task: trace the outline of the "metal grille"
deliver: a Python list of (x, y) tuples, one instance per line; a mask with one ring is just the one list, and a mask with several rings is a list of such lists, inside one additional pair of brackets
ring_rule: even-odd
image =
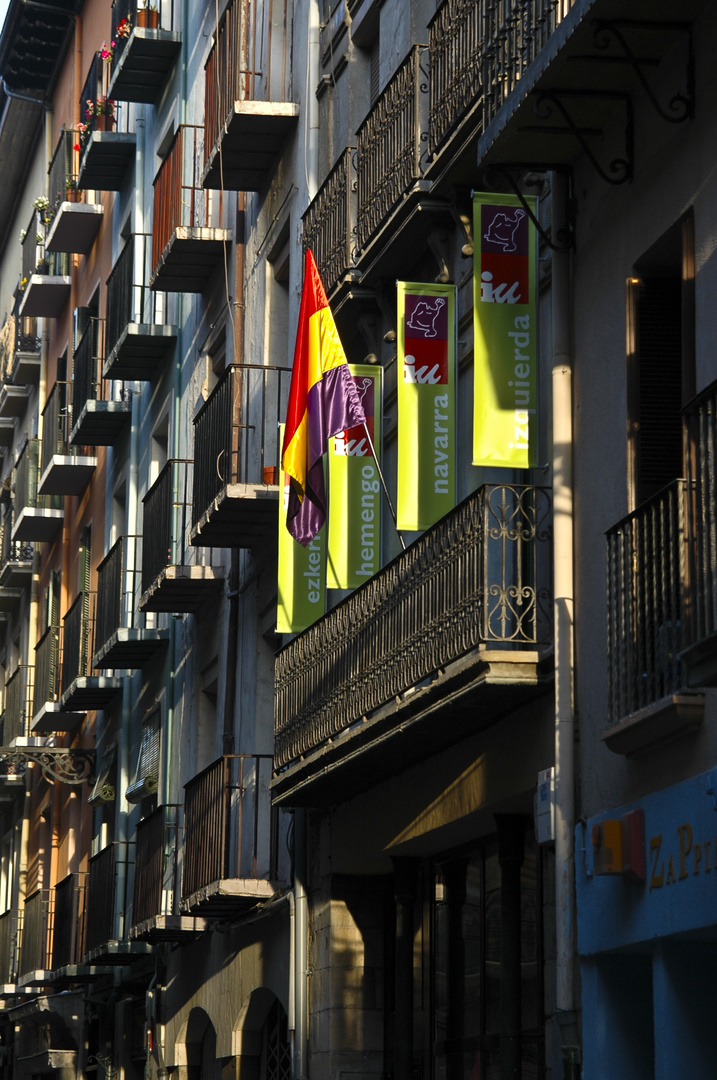
[(88, 952), (114, 938), (115, 883), (115, 875), (116, 865), (114, 844), (110, 844), (90, 859), (86, 921), (86, 935), (85, 948)]
[(279, 456), (278, 433), (280, 421), (286, 416), (291, 369), (262, 365), (233, 365), (226, 369), (214, 390), (195, 418), (195, 457), (193, 486), (192, 525), (196, 524), (215, 498), (229, 483), (263, 483), (263, 465), (277, 466)]
[(279, 768), (314, 748), (484, 642), (525, 648), (551, 643), (551, 504), (548, 489), (507, 485), (486, 485), (468, 498), (369, 581), (282, 650), (276, 660), (275, 715), (275, 762)]
[(717, 632), (717, 383), (713, 383), (686, 407), (683, 419), (687, 450), (686, 455), (690, 496), (688, 520), (690, 604), (686, 643), (691, 644), (702, 641)]
[(358, 247), (363, 248), (383, 224), (388, 215), (421, 175), (420, 155), (421, 147), (421, 113), (427, 90), (427, 79), (420, 70), (420, 58), (426, 47), (416, 44), (398, 69), (357, 133), (358, 211)]
[(186, 897), (214, 881), (229, 877), (253, 878), (274, 876), (276, 865), (276, 822), (268, 791), (272, 759), (269, 755), (231, 755), (219, 759), (185, 785), (185, 824), (182, 896)]
[(52, 923), (52, 906), (49, 891), (40, 889), (25, 899), (18, 974), (23, 975), (33, 971), (46, 969), (49, 957), (49, 946)]
[(59, 627), (50, 625), (38, 642), (35, 651), (35, 686), (33, 704), (33, 715), (37, 714), (45, 703), (56, 700), (59, 687)]
[(352, 247), (355, 243), (356, 217), (356, 173), (354, 164), (355, 148), (347, 147), (325, 180), (303, 217), (303, 242), (304, 252), (310, 247), (317, 262), (327, 294), (352, 269)]
[(173, 913), (177, 870), (181, 807), (174, 805), (163, 805), (140, 821), (137, 827), (133, 904), (133, 920), (136, 924), (156, 915)]
[(686, 480), (679, 479), (611, 528), (607, 533), (608, 679), (608, 717), (612, 724), (680, 689), (682, 675), (679, 654), (683, 646)]
[(78, 677), (87, 675), (89, 663), (94, 594), (83, 590), (78, 595), (63, 620), (62, 688), (65, 692)]
[(34, 671), (33, 667), (26, 665), (19, 665), (6, 681), (5, 694), (4, 729), (3, 734), (7, 746), (15, 738), (29, 735), (30, 712), (33, 690), (33, 679)]

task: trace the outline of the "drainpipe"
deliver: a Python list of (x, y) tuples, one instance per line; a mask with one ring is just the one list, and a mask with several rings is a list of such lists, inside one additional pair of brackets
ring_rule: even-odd
[[(554, 250), (552, 255), (553, 401), (554, 595), (555, 675), (555, 766), (556, 772), (555, 841), (556, 941), (556, 1015), (561, 1033), (564, 1075), (567, 1080), (577, 1080), (580, 1074), (580, 1047), (578, 1030), (575, 978), (575, 875), (574, 852), (575, 804), (574, 748), (575, 744), (574, 677), (573, 456), (571, 369), (571, 318), (570, 251)], [(553, 236), (557, 236), (568, 226), (568, 178), (555, 171), (552, 175)]]
[(306, 134), (306, 178), (308, 202), (312, 201), (317, 192), (318, 184), (319, 113), (319, 108), (316, 90), (319, 83), (320, 63), (320, 20), (318, 0), (308, 0), (308, 48), (306, 98), (307, 127)]
[(308, 1074), (307, 1050), (308, 1046), (307, 1018), (308, 1008), (307, 982), (308, 968), (308, 896), (306, 887), (307, 883), (307, 838), (306, 813), (304, 809), (297, 808), (294, 812), (295, 885), (294, 892), (294, 943), (295, 951), (293, 967), (294, 978), (293, 997), (295, 1027), (294, 1044), (294, 1080), (305, 1080)]

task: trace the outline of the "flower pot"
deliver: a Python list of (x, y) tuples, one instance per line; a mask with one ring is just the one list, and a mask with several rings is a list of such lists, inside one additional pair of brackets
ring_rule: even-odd
[(266, 485), (272, 485), (274, 486), (278, 484), (278, 467), (274, 466), (263, 466), (263, 483)]
[(137, 27), (147, 28), (148, 24), (148, 10), (145, 8), (138, 8), (136, 15), (136, 23)]
[(76, 188), (66, 189), (65, 197), (65, 201), (72, 203), (78, 202), (78, 192)]
[(153, 29), (158, 29), (159, 25), (159, 11), (152, 11), (147, 8), (139, 8), (137, 12), (137, 26)]

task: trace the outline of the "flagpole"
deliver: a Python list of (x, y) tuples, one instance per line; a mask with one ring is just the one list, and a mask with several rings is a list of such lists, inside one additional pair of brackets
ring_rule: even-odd
[(376, 454), (375, 448), (369, 430), (366, 420), (363, 426), (371, 449), (387, 503), (392, 517), (397, 534), (403, 550), (406, 550), (405, 542), (401, 533), (398, 528), (396, 513), (390, 497), (384, 476)]

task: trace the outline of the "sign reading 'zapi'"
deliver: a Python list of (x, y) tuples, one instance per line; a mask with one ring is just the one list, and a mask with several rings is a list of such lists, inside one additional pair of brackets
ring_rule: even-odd
[[(535, 228), (521, 202), (515, 196), (475, 193), (474, 198), (474, 410), (473, 465), (526, 468), (536, 464), (537, 325)], [(535, 199), (526, 199), (534, 212)]]

